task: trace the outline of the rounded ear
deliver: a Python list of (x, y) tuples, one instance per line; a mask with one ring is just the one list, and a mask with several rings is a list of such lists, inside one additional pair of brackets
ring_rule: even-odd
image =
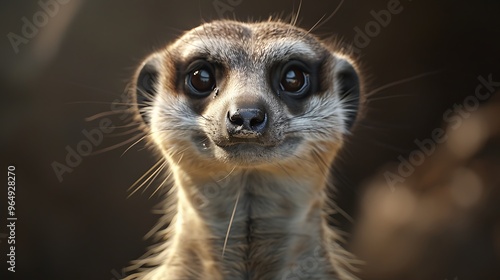
[(145, 60), (141, 65), (136, 74), (135, 79), (135, 101), (137, 105), (138, 110), (142, 118), (146, 124), (150, 124), (150, 117), (148, 113), (148, 108), (150, 108), (154, 99), (154, 97), (158, 92), (158, 82), (161, 64), (161, 60), (159, 55), (152, 55)]
[(360, 101), (360, 81), (358, 73), (352, 63), (346, 59), (342, 58), (338, 58), (335, 65), (334, 70), (335, 79), (334, 80), (335, 93), (339, 96), (345, 109), (345, 118), (346, 128), (349, 129), (352, 127), (355, 121), (358, 114)]

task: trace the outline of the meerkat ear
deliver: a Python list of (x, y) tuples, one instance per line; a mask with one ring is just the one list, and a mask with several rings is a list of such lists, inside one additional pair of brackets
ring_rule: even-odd
[(334, 68), (335, 82), (334, 86), (335, 88), (335, 92), (340, 98), (345, 109), (346, 124), (346, 128), (349, 129), (352, 127), (355, 121), (358, 114), (360, 101), (360, 82), (358, 74), (355, 68), (351, 62), (346, 59), (342, 58), (338, 58)]
[(139, 113), (146, 124), (150, 124), (150, 117), (148, 112), (148, 108), (150, 108), (155, 95), (157, 94), (157, 86), (160, 70), (160, 59), (156, 54), (147, 58), (142, 64), (136, 75), (135, 88), (135, 101), (137, 105)]

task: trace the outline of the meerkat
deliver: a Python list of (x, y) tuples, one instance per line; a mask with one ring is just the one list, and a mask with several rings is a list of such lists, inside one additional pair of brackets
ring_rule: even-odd
[(167, 230), (161, 232), (162, 242), (136, 263), (137, 270), (126, 279), (229, 279), (355, 279), (351, 272), (351, 256), (339, 246), (339, 234), (328, 225), (326, 188), (330, 178), (330, 167), (358, 115), (362, 82), (356, 64), (333, 44), (321, 40), (305, 30), (287, 23), (273, 20), (249, 23), (224, 20), (205, 23), (187, 32), (174, 42), (147, 57), (136, 72), (132, 86), (136, 114), (151, 142), (166, 163), (172, 187), (169, 191), (165, 211), (169, 225)]

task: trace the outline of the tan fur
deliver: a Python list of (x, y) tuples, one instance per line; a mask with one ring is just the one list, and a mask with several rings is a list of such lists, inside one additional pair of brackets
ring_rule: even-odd
[[(154, 59), (161, 72), (152, 105), (144, 109), (152, 123), (144, 126), (154, 144), (168, 163), (173, 185), (169, 198), (174, 213), (168, 230), (160, 232), (166, 240), (156, 247), (144, 258), (136, 262), (136, 267), (144, 267), (126, 279), (221, 279), (355, 279), (348, 270), (352, 257), (338, 245), (339, 237), (327, 224), (325, 188), (329, 180), (330, 167), (348, 132), (346, 125), (346, 107), (336, 91), (336, 73), (353, 62), (303, 30), (281, 22), (245, 23), (226, 21), (216, 21), (191, 30), (175, 42), (151, 56), (148, 60)], [(235, 152), (223, 149), (212, 143), (220, 137), (220, 119), (228, 103), (248, 96), (264, 99), (271, 111), (272, 124), (265, 140), (271, 147), (258, 145)], [(296, 115), (286, 107), (264, 81), (269, 72), (268, 61), (278, 58), (284, 61), (298, 57), (319, 60), (324, 58), (325, 67), (322, 73), (321, 94), (314, 94), (307, 101), (301, 114)], [(189, 97), (179, 92), (174, 82), (176, 75), (174, 67), (178, 61), (188, 61), (191, 57), (200, 55), (227, 63), (220, 94), (209, 98), (201, 114), (194, 111)], [(205, 140), (193, 140), (196, 133), (206, 135)], [(234, 214), (225, 249), (224, 244), (234, 209)]]

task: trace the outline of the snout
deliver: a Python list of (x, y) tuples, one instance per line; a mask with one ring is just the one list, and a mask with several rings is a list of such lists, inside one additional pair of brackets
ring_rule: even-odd
[(263, 135), (266, 131), (268, 127), (268, 114), (265, 108), (261, 102), (250, 104), (233, 104), (228, 111), (226, 115), (226, 129), (230, 138), (244, 138), (248, 139), (257, 138)]

